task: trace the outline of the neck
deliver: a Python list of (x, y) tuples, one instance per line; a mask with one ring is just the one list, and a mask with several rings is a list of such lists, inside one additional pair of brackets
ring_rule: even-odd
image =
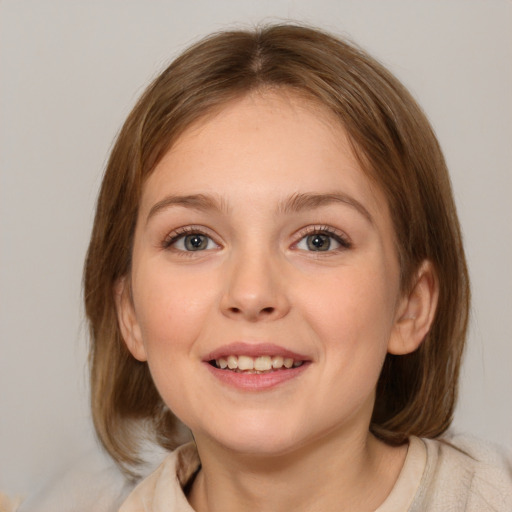
[(407, 447), (392, 448), (377, 440), (370, 434), (341, 438), (335, 432), (315, 443), (296, 449), (292, 452), (273, 456), (235, 453), (206, 439), (196, 439), (202, 464), (202, 469), (193, 485), (189, 500), (196, 512), (223, 512), (230, 510), (285, 512), (291, 510), (298, 512), (309, 512), (321, 510), (355, 511), (373, 511), (386, 499), (397, 479), (406, 455)]

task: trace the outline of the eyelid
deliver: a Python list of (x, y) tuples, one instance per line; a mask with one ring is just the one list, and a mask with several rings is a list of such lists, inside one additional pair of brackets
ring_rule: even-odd
[[(344, 232), (338, 229), (331, 226), (325, 225), (311, 225), (300, 229), (296, 235), (296, 241), (292, 245), (293, 248), (296, 248), (297, 244), (304, 238), (316, 234), (324, 234), (332, 237), (341, 244), (342, 248), (339, 250), (344, 250), (352, 248), (353, 244), (349, 236)], [(328, 252), (336, 252), (334, 251), (325, 251)]]
[[(312, 225), (301, 228), (293, 237), (297, 240), (292, 244), (292, 248), (296, 248), (297, 244), (306, 237), (316, 234), (324, 234), (330, 236), (340, 243), (341, 248), (337, 250), (345, 250), (351, 248), (353, 244), (349, 236), (344, 232), (338, 229), (328, 225), (321, 225)], [(170, 249), (172, 245), (185, 236), (192, 234), (198, 234), (203, 235), (211, 239), (218, 248), (222, 247), (217, 238), (208, 228), (200, 225), (189, 225), (175, 228), (165, 236), (160, 244), (162, 249)], [(190, 251), (184, 251), (178, 250), (176, 252), (187, 253)], [(337, 252), (335, 250), (326, 252)], [(189, 252), (194, 253), (194, 251)]]
[[(189, 225), (177, 228), (168, 233), (164, 238), (161, 243), (161, 247), (164, 249), (170, 249), (172, 245), (182, 238), (188, 235), (193, 234), (198, 234), (203, 235), (211, 239), (217, 247), (221, 248), (221, 245), (216, 238), (209, 229), (203, 226), (195, 225)], [(189, 252), (187, 251), (176, 251), (179, 252)]]

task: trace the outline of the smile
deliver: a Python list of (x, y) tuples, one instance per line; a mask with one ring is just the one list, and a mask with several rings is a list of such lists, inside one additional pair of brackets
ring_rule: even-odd
[(231, 355), (209, 361), (211, 365), (223, 370), (228, 370), (236, 372), (253, 373), (255, 374), (268, 373), (284, 369), (296, 368), (302, 365), (304, 361), (295, 359), (290, 357), (262, 355), (256, 357), (252, 357), (244, 355)]

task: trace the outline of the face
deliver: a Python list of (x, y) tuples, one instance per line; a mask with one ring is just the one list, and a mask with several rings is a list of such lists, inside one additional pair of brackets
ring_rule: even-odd
[(283, 453), (319, 440), (329, 435), (350, 435), (368, 431), (377, 380), (388, 348), (396, 339), (401, 300), (399, 296), (399, 270), (393, 228), (385, 198), (367, 179), (351, 150), (344, 129), (326, 110), (302, 100), (274, 93), (260, 93), (234, 101), (186, 131), (163, 158), (145, 184), (136, 227), (130, 279), (132, 298), (121, 292), (118, 307), (121, 327), (128, 347), (137, 359), (147, 360), (155, 383), (166, 405), (192, 430), (198, 442), (202, 439), (245, 453)]

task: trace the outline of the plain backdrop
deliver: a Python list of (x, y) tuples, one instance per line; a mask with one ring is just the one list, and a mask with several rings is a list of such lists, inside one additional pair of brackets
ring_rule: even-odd
[(431, 119), (448, 161), (461, 219), (473, 286), (473, 301), (470, 337), (462, 375), (462, 390), (454, 427), (512, 448), (512, 152), (512, 2), (505, 0), (449, 0), (439, 1), (385, 0), (241, 0), (139, 1), (0, 0), (0, 379), (0, 489), (9, 493), (27, 494), (53, 472), (69, 463), (94, 444), (88, 409), (86, 332), (81, 305), (81, 271), (91, 226), (96, 193), (113, 138), (143, 88), (175, 55), (200, 37), (214, 30), (291, 19), (307, 22), (351, 38), (386, 64), (411, 90)]

